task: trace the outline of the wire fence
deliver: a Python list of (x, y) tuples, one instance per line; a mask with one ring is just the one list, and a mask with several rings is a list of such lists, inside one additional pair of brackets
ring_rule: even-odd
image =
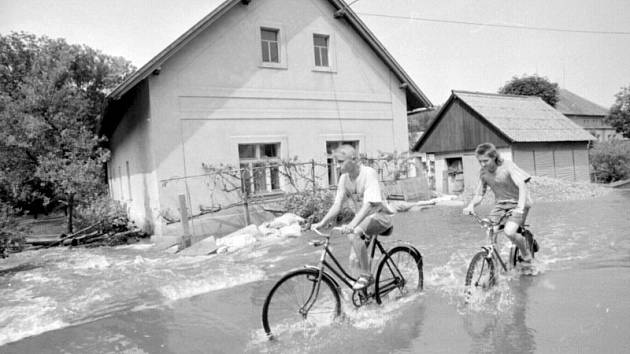
[[(272, 159), (243, 162), (238, 166), (202, 164), (203, 173), (196, 175), (166, 179), (161, 181), (162, 208), (158, 213), (166, 225), (182, 223), (184, 218), (192, 222), (190, 233), (195, 234), (215, 233), (217, 227), (237, 228), (261, 221), (259, 215), (264, 212), (279, 213), (287, 212), (284, 202), (291, 194), (313, 195), (320, 193), (334, 193), (339, 176), (339, 166), (331, 159), (324, 162), (312, 160), (307, 161)], [(375, 169), (384, 188), (397, 181), (418, 175), (418, 165), (414, 158), (387, 158), (363, 158), (362, 163)]]

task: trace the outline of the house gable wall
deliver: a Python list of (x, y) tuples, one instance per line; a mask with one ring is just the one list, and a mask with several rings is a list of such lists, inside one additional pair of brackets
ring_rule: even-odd
[[(269, 0), (236, 7), (216, 22), (163, 65), (161, 75), (151, 77), (152, 114), (158, 122), (156, 133), (162, 144), (158, 147), (160, 178), (199, 173), (201, 161), (233, 164), (238, 161), (237, 147), (230, 137), (279, 135), (303, 137), (298, 141), (288, 141), (286, 155), (308, 158), (324, 158), (324, 148), (314, 150), (313, 146), (323, 144), (317, 136), (329, 134), (366, 134), (365, 154), (374, 155), (378, 151), (406, 150), (406, 112), (404, 92), (390, 71), (374, 53), (344, 21), (333, 18), (333, 7), (326, 1), (293, 1)], [(261, 67), (259, 33), (261, 26), (280, 28), (286, 50), (286, 68), (273, 69)], [(334, 48), (331, 58), (335, 72), (314, 71), (312, 33), (331, 34)], [(182, 161), (181, 141), (185, 144), (203, 140), (208, 148), (199, 150), (192, 161)], [(174, 139), (174, 133), (179, 133), (179, 139)]]

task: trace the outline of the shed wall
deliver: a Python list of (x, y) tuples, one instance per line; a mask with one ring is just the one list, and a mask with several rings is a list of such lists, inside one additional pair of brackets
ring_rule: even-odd
[(516, 164), (528, 172), (533, 175), (560, 179), (568, 181), (590, 181), (590, 172), (587, 146), (587, 142), (556, 142), (554, 143), (522, 143), (513, 145), (513, 156)]
[(427, 153), (437, 153), (474, 150), (477, 145), (486, 142), (490, 142), (499, 148), (508, 146), (508, 143), (500, 136), (496, 132), (490, 125), (478, 118), (478, 116), (474, 111), (457, 99), (454, 99), (443, 111), (436, 125), (419, 151)]

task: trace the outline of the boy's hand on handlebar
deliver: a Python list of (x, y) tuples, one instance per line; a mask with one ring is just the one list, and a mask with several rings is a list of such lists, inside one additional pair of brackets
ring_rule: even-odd
[(474, 209), (475, 208), (470, 206), (463, 209), (463, 214), (466, 215), (473, 215), (475, 214)]
[(347, 224), (345, 224), (340, 227), (340, 230), (343, 235), (344, 234), (352, 233), (354, 230), (354, 228), (353, 228)]

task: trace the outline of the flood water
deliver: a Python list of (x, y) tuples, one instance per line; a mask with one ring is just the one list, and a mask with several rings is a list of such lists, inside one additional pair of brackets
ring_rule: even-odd
[[(347, 297), (342, 303), (343, 321), (304, 334), (303, 338), (288, 342), (267, 340), (261, 325), (261, 307), (267, 292), (283, 273), (307, 263), (316, 264), (319, 252), (307, 244), (308, 235), (296, 239), (268, 240), (236, 253), (209, 257), (187, 257), (161, 252), (148, 245), (92, 249), (72, 249), (60, 248), (15, 254), (0, 263), (0, 353), (202, 353), (279, 352), (348, 353), (353, 352), (388, 353), (551, 353), (618, 353), (630, 351), (630, 191), (617, 191), (594, 200), (537, 203), (530, 212), (529, 223), (542, 248), (535, 261), (536, 275), (528, 276), (513, 272), (501, 277), (494, 290), (474, 294), (470, 302), (465, 302), (463, 282), (468, 262), (485, 242), (483, 231), (470, 217), (462, 216), (460, 207), (434, 207), (417, 212), (403, 213), (394, 216), (395, 234), (385, 241), (405, 240), (413, 243), (424, 255), (425, 292), (383, 306), (371, 305), (356, 310)], [(340, 239), (333, 242), (334, 251), (345, 261), (348, 250), (347, 241)]]

